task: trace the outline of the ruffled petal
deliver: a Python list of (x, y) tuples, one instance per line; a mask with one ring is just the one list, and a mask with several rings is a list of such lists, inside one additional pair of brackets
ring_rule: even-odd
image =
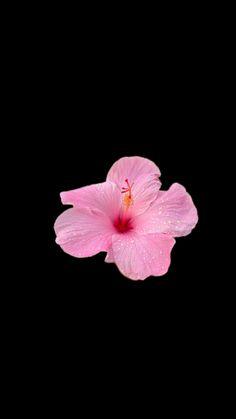
[(152, 175), (143, 175), (139, 176), (133, 184), (131, 192), (132, 196), (132, 205), (130, 206), (130, 210), (133, 217), (137, 217), (136, 216), (145, 212), (156, 199), (158, 195), (161, 184), (157, 179), (156, 175), (150, 174)]
[(114, 259), (121, 273), (128, 278), (135, 280), (143, 280), (151, 275), (156, 276), (164, 275), (168, 270), (170, 263), (170, 256), (171, 250), (176, 242), (171, 236), (164, 234), (156, 234), (140, 235), (132, 232), (127, 234), (117, 234), (112, 237), (112, 246)]
[(62, 213), (57, 219), (54, 226), (55, 231), (57, 236), (56, 241), (66, 253), (76, 257), (85, 257), (92, 256), (101, 251), (107, 251), (110, 247), (112, 242), (111, 238), (115, 231), (111, 221), (101, 212), (97, 210), (94, 211), (87, 208), (71, 208)]
[(153, 233), (166, 233), (176, 237), (185, 236), (189, 234), (198, 222), (198, 216), (196, 208), (191, 197), (183, 186), (175, 182), (168, 191), (161, 191), (153, 205), (143, 214), (142, 214), (135, 219), (135, 227), (138, 232), (142, 234)]
[(137, 156), (132, 157), (124, 157), (120, 159), (114, 163), (109, 171), (107, 176), (107, 180), (111, 181), (116, 183), (120, 190), (124, 185), (125, 179), (128, 179), (130, 183), (136, 182), (137, 178), (143, 175), (154, 174), (159, 178), (161, 174), (159, 168), (155, 164), (155, 163), (148, 159)]
[(61, 199), (63, 204), (69, 204), (79, 208), (88, 208), (97, 209), (108, 215), (110, 218), (114, 218), (119, 212), (121, 204), (121, 193), (117, 187), (116, 184), (108, 181), (106, 182), (95, 184), (73, 190), (68, 191), (60, 193)]

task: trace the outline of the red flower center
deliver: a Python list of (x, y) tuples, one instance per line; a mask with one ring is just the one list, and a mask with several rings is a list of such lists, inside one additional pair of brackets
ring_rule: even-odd
[(121, 218), (120, 216), (114, 221), (114, 225), (118, 232), (121, 233), (125, 233), (133, 229), (132, 221), (131, 218)]
[(125, 233), (133, 229), (133, 225), (132, 220), (129, 214), (129, 207), (133, 205), (132, 188), (133, 184), (130, 184), (128, 179), (125, 179), (126, 185), (128, 186), (122, 187), (122, 192), (120, 193), (125, 194), (122, 201), (123, 205), (122, 209), (118, 217), (114, 220), (114, 225), (116, 229), (119, 233)]

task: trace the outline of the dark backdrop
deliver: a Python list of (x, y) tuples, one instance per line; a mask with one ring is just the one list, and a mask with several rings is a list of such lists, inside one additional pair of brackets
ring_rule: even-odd
[[(75, 44), (57, 40), (53, 46), (49, 41), (43, 53), (43, 61), (38, 60), (38, 69), (40, 76), (37, 81), (37, 92), (39, 99), (39, 111), (37, 115), (36, 137), (39, 142), (32, 144), (32, 151), (40, 162), (39, 177), (42, 190), (40, 194), (42, 212), (38, 222), (43, 233), (41, 247), (45, 253), (38, 263), (42, 273), (38, 286), (38, 292), (43, 294), (43, 300), (46, 308), (63, 317), (72, 318), (74, 313), (77, 319), (78, 312), (96, 315), (106, 312), (108, 320), (110, 311), (118, 318), (128, 311), (133, 321), (144, 313), (155, 313), (154, 322), (158, 320), (157, 313), (174, 317), (179, 313), (190, 313), (199, 317), (209, 295), (209, 278), (208, 237), (209, 193), (213, 172), (208, 168), (213, 156), (210, 145), (213, 140), (212, 127), (217, 124), (213, 104), (216, 94), (214, 78), (208, 46), (198, 48), (201, 41), (193, 36), (189, 39), (180, 33), (178, 39), (165, 37), (165, 43), (158, 43), (158, 48), (152, 43), (128, 45), (123, 49), (119, 49), (119, 40), (98, 44), (96, 38)], [(132, 281), (122, 276), (115, 265), (104, 263), (105, 252), (90, 258), (78, 259), (65, 254), (55, 242), (53, 225), (58, 215), (67, 208), (60, 203), (59, 192), (103, 181), (111, 165), (120, 157), (134, 155), (144, 156), (152, 160), (159, 166), (162, 173), (162, 188), (167, 190), (174, 181), (184, 185), (192, 197), (199, 213), (199, 223), (189, 236), (178, 239), (173, 249), (171, 267), (164, 277), (151, 277), (144, 281)]]
[[(229, 28), (229, 12), (226, 17), (216, 16), (217, 6), (212, 7), (207, 15), (206, 5), (193, 7), (166, 5), (167, 13), (146, 9), (143, 4), (137, 5), (128, 13), (128, 6), (116, 5), (113, 12), (105, 5), (88, 3), (88, 14), (58, 6), (25, 10), (25, 22), (17, 15), (19, 29), (4, 31), (4, 40), (10, 59), (3, 62), (9, 69), (10, 81), (3, 79), (10, 105), (16, 110), (16, 115), (9, 113), (10, 121), (2, 143), (3, 187), (7, 178), (10, 182), (9, 191), (13, 198), (11, 224), (14, 228), (7, 251), (7, 264), (15, 273), (4, 272), (11, 290), (3, 316), (10, 338), (4, 340), (11, 355), (8, 377), (19, 393), (20, 402), (40, 408), (45, 400), (60, 408), (65, 399), (67, 417), (72, 398), (76, 399), (76, 410), (86, 399), (86, 410), (98, 407), (92, 393), (98, 394), (99, 403), (117, 410), (126, 396), (135, 407), (147, 390), (159, 412), (163, 394), (167, 396), (164, 410), (181, 404), (181, 409), (202, 407), (201, 401), (209, 400), (210, 408), (222, 400), (214, 390), (214, 382), (218, 392), (225, 388), (226, 378), (220, 379), (220, 371), (232, 371), (226, 365), (230, 347), (220, 329), (226, 333), (233, 315), (228, 316), (226, 307), (235, 308), (227, 302), (232, 277), (225, 272), (229, 261), (229, 244), (223, 235), (232, 230), (233, 189), (229, 196), (225, 191), (230, 175), (223, 188), (224, 166), (229, 165), (227, 138), (234, 138), (225, 131), (234, 108), (226, 105), (232, 101), (232, 85), (227, 81), (232, 64), (228, 66), (227, 57), (233, 60), (232, 48), (226, 37), (233, 39), (229, 29), (225, 31), (223, 20)], [(103, 181), (111, 165), (120, 157), (134, 155), (145, 156), (160, 166), (162, 189), (168, 189), (174, 181), (183, 184), (191, 195), (199, 213), (199, 223), (190, 235), (176, 240), (168, 273), (162, 277), (151, 277), (143, 281), (132, 281), (122, 276), (115, 265), (104, 263), (105, 252), (90, 258), (77, 259), (65, 254), (55, 242), (54, 222), (65, 208), (60, 201), (59, 192)], [(10, 374), (15, 362), (21, 367), (21, 373)], [(226, 208), (227, 216), (218, 215), (220, 204)], [(5, 43), (11, 35), (14, 40), (11, 48)], [(138, 388), (132, 398), (133, 380)], [(35, 404), (28, 389), (39, 399)], [(13, 316), (12, 326), (7, 324), (7, 317)], [(5, 143), (10, 146), (10, 154), (5, 153)], [(1, 199), (9, 207), (4, 191)], [(14, 5), (9, 16), (10, 21), (16, 9)], [(224, 263), (222, 254), (224, 250), (228, 253)], [(67, 388), (70, 396), (69, 403), (65, 397)], [(223, 96), (228, 91), (231, 100)], [(223, 109), (228, 116), (223, 120)], [(225, 344), (225, 354), (220, 351)], [(8, 111), (7, 101), (3, 107)], [(231, 327), (228, 335), (233, 336)]]
[[(19, 321), (20, 338), (13, 347), (19, 347), (26, 333), (27, 350), (23, 349), (28, 359), (33, 357), (32, 374), (37, 379), (34, 369), (35, 364), (43, 378), (42, 388), (48, 387), (49, 399), (55, 381), (61, 389), (70, 384), (70, 372), (81, 389), (100, 389), (104, 376), (104, 366), (108, 366), (108, 387), (114, 374), (112, 368), (121, 371), (121, 384), (116, 394), (119, 400), (130, 395), (131, 386), (125, 391), (126, 371), (138, 378), (140, 371), (153, 372), (153, 379), (142, 381), (137, 394), (149, 383), (153, 385), (155, 405), (162, 399), (156, 388), (157, 381), (168, 396), (170, 387), (182, 390), (181, 400), (189, 400), (180, 383), (186, 383), (191, 393), (195, 391), (187, 384), (193, 380), (203, 386), (207, 372), (203, 360), (217, 373), (212, 355), (217, 345), (208, 346), (215, 328), (217, 337), (224, 303), (221, 291), (225, 283), (225, 275), (218, 276), (219, 261), (213, 251), (213, 244), (221, 251), (225, 243), (212, 235), (210, 223), (217, 234), (221, 229), (221, 220), (217, 218), (215, 210), (218, 205), (221, 187), (223, 156), (217, 157), (216, 151), (224, 148), (224, 136), (220, 130), (222, 123), (219, 108), (219, 86), (216, 73), (219, 44), (213, 32), (205, 36), (202, 22), (191, 29), (192, 21), (183, 13), (184, 26), (173, 15), (174, 26), (169, 21), (169, 12), (163, 27), (155, 21), (146, 31), (137, 20), (137, 30), (127, 22), (127, 34), (119, 24), (115, 30), (99, 28), (87, 23), (83, 31), (79, 22), (71, 23), (71, 12), (66, 26), (65, 18), (57, 19), (53, 10), (48, 23), (40, 26), (24, 61), (21, 42), (19, 50), (20, 59), (15, 68), (23, 61), (22, 71), (27, 82), (27, 95), (20, 71), (18, 83), (23, 91), (18, 96), (19, 122), (13, 121), (21, 138), (16, 138), (13, 151), (28, 181), (20, 183), (19, 199), (13, 209), (15, 218), (19, 204), (26, 217), (25, 224), (17, 217), (24, 237), (27, 224), (31, 234), (24, 246), (20, 241), (15, 244), (17, 256), (24, 267), (22, 276), (18, 274), (18, 264), (12, 255), (10, 263), (17, 271), (17, 299), (19, 306), (14, 322)], [(59, 214), (67, 208), (60, 203), (59, 192), (103, 181), (111, 165), (119, 158), (133, 155), (147, 157), (155, 162), (161, 170), (162, 189), (168, 189), (174, 181), (184, 185), (192, 197), (199, 214), (199, 223), (190, 235), (176, 240), (168, 273), (162, 277), (151, 277), (143, 281), (132, 281), (122, 276), (115, 265), (104, 263), (105, 252), (90, 258), (77, 259), (63, 252), (55, 242), (54, 223)], [(159, 373), (163, 367), (165, 382)], [(166, 406), (175, 406), (172, 398)], [(188, 373), (183, 377), (183, 364)], [(32, 39), (27, 31), (25, 40)], [(173, 367), (174, 385), (170, 372)], [(24, 108), (23, 97), (28, 103)], [(18, 317), (24, 311), (25, 318)], [(191, 405), (198, 405), (198, 400)]]
[[(127, 109), (125, 103), (121, 101), (113, 110), (106, 108), (105, 116), (98, 108), (83, 118), (80, 113), (72, 118), (68, 109), (63, 109), (63, 114), (55, 115), (54, 137), (58, 139), (54, 149), (45, 156), (43, 167), (47, 189), (44, 209), (47, 213), (47, 235), (44, 240), (47, 250), (47, 288), (53, 301), (69, 304), (72, 299), (73, 304), (85, 298), (95, 298), (96, 302), (113, 299), (118, 300), (125, 295), (138, 294), (142, 301), (144, 295), (152, 300), (153, 305), (166, 304), (181, 310), (183, 304), (192, 305), (200, 295), (203, 299), (206, 288), (206, 278), (207, 262), (205, 258), (207, 243), (207, 206), (205, 168), (207, 164), (201, 137), (202, 122), (191, 116), (187, 108), (182, 116), (177, 107), (173, 110), (167, 109), (167, 114), (162, 118), (158, 110), (152, 116), (148, 115), (151, 105), (146, 110), (141, 102), (137, 109), (137, 103), (132, 105), (133, 109)], [(52, 226), (57, 216), (68, 207), (64, 207), (60, 201), (59, 192), (103, 181), (111, 165), (120, 157), (133, 155), (143, 156), (151, 159), (160, 167), (162, 174), (162, 189), (168, 189), (173, 182), (178, 182), (184, 185), (190, 193), (199, 212), (199, 223), (189, 236), (177, 240), (172, 252), (172, 261), (168, 273), (162, 277), (151, 277), (144, 281), (132, 281), (122, 276), (115, 265), (104, 263), (105, 252), (90, 258), (78, 259), (65, 254), (55, 242), (55, 234)]]

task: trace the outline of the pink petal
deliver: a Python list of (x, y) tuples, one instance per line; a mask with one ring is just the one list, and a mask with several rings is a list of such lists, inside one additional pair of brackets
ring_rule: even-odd
[(136, 156), (132, 157), (124, 157), (115, 162), (109, 171), (106, 179), (116, 183), (119, 188), (120, 189), (124, 184), (125, 179), (128, 179), (131, 185), (140, 176), (146, 174), (156, 174), (158, 178), (161, 174), (158, 167), (151, 160), (141, 157)]
[(175, 182), (168, 191), (160, 191), (160, 194), (152, 206), (143, 214), (137, 217), (135, 221), (135, 227), (138, 232), (142, 234), (153, 233), (167, 233), (175, 237), (185, 236), (188, 235), (197, 223), (198, 219), (197, 211), (191, 197), (183, 186)]
[(60, 195), (63, 204), (69, 204), (73, 205), (77, 207), (85, 207), (90, 208), (97, 209), (108, 215), (113, 219), (119, 211), (121, 204), (121, 193), (115, 184), (111, 182), (104, 182), (102, 183), (95, 184), (61, 193)]
[(94, 255), (101, 251), (106, 251), (110, 248), (112, 235), (115, 231), (111, 221), (103, 213), (98, 210), (94, 211), (87, 208), (70, 208), (61, 214), (57, 219), (54, 226), (55, 231), (57, 236), (56, 241), (66, 253), (76, 257), (86, 257)]
[(156, 234), (140, 235), (132, 232), (132, 233), (114, 235), (112, 239), (112, 245), (115, 262), (123, 275), (134, 280), (142, 280), (152, 275), (155, 276), (160, 276), (165, 274), (168, 270), (170, 263), (170, 253), (175, 243), (174, 239), (168, 235), (164, 234)]
[(156, 175), (150, 174), (152, 175), (143, 175), (139, 176), (133, 184), (132, 191), (133, 204), (131, 205), (130, 209), (132, 216), (136, 217), (136, 216), (145, 212), (156, 199), (158, 195), (161, 184), (157, 179)]

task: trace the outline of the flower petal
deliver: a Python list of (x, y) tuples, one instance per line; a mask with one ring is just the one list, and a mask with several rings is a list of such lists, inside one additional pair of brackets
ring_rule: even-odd
[(143, 214), (137, 217), (135, 221), (135, 227), (138, 232), (142, 234), (153, 233), (167, 233), (175, 237), (185, 236), (188, 235), (197, 223), (198, 219), (197, 211), (191, 197), (183, 186), (175, 182), (168, 191), (160, 191), (160, 195), (151, 207)]
[(107, 180), (111, 181), (116, 183), (120, 190), (124, 185), (125, 179), (128, 179), (131, 185), (140, 176), (146, 174), (156, 174), (158, 178), (161, 174), (159, 168), (155, 164), (155, 163), (148, 159), (137, 156), (132, 157), (124, 157), (120, 159), (114, 163), (109, 171), (107, 176)]
[(156, 175), (150, 174), (152, 175), (143, 175), (139, 176), (133, 184), (132, 189), (132, 193), (133, 203), (130, 208), (132, 216), (134, 217), (145, 212), (156, 199), (158, 195), (161, 184)]
[(168, 270), (170, 263), (170, 253), (176, 241), (170, 236), (165, 234), (156, 234), (140, 235), (132, 232), (127, 234), (117, 234), (112, 237), (112, 244), (114, 259), (121, 273), (127, 277), (134, 280), (142, 280), (152, 275), (155, 276), (160, 276), (165, 274)]
[(108, 215), (113, 219), (119, 211), (121, 204), (121, 194), (115, 183), (110, 182), (106, 182), (95, 184), (73, 190), (68, 191), (60, 193), (61, 199), (63, 204), (69, 204), (82, 208), (82, 207), (89, 208), (97, 209)]
[(56, 241), (66, 253), (76, 257), (86, 257), (94, 255), (101, 251), (107, 251), (110, 247), (112, 242), (111, 239), (112, 235), (115, 231), (111, 221), (103, 213), (98, 210), (94, 211), (87, 208), (70, 208), (61, 214), (57, 219), (54, 226), (55, 231), (57, 235)]

